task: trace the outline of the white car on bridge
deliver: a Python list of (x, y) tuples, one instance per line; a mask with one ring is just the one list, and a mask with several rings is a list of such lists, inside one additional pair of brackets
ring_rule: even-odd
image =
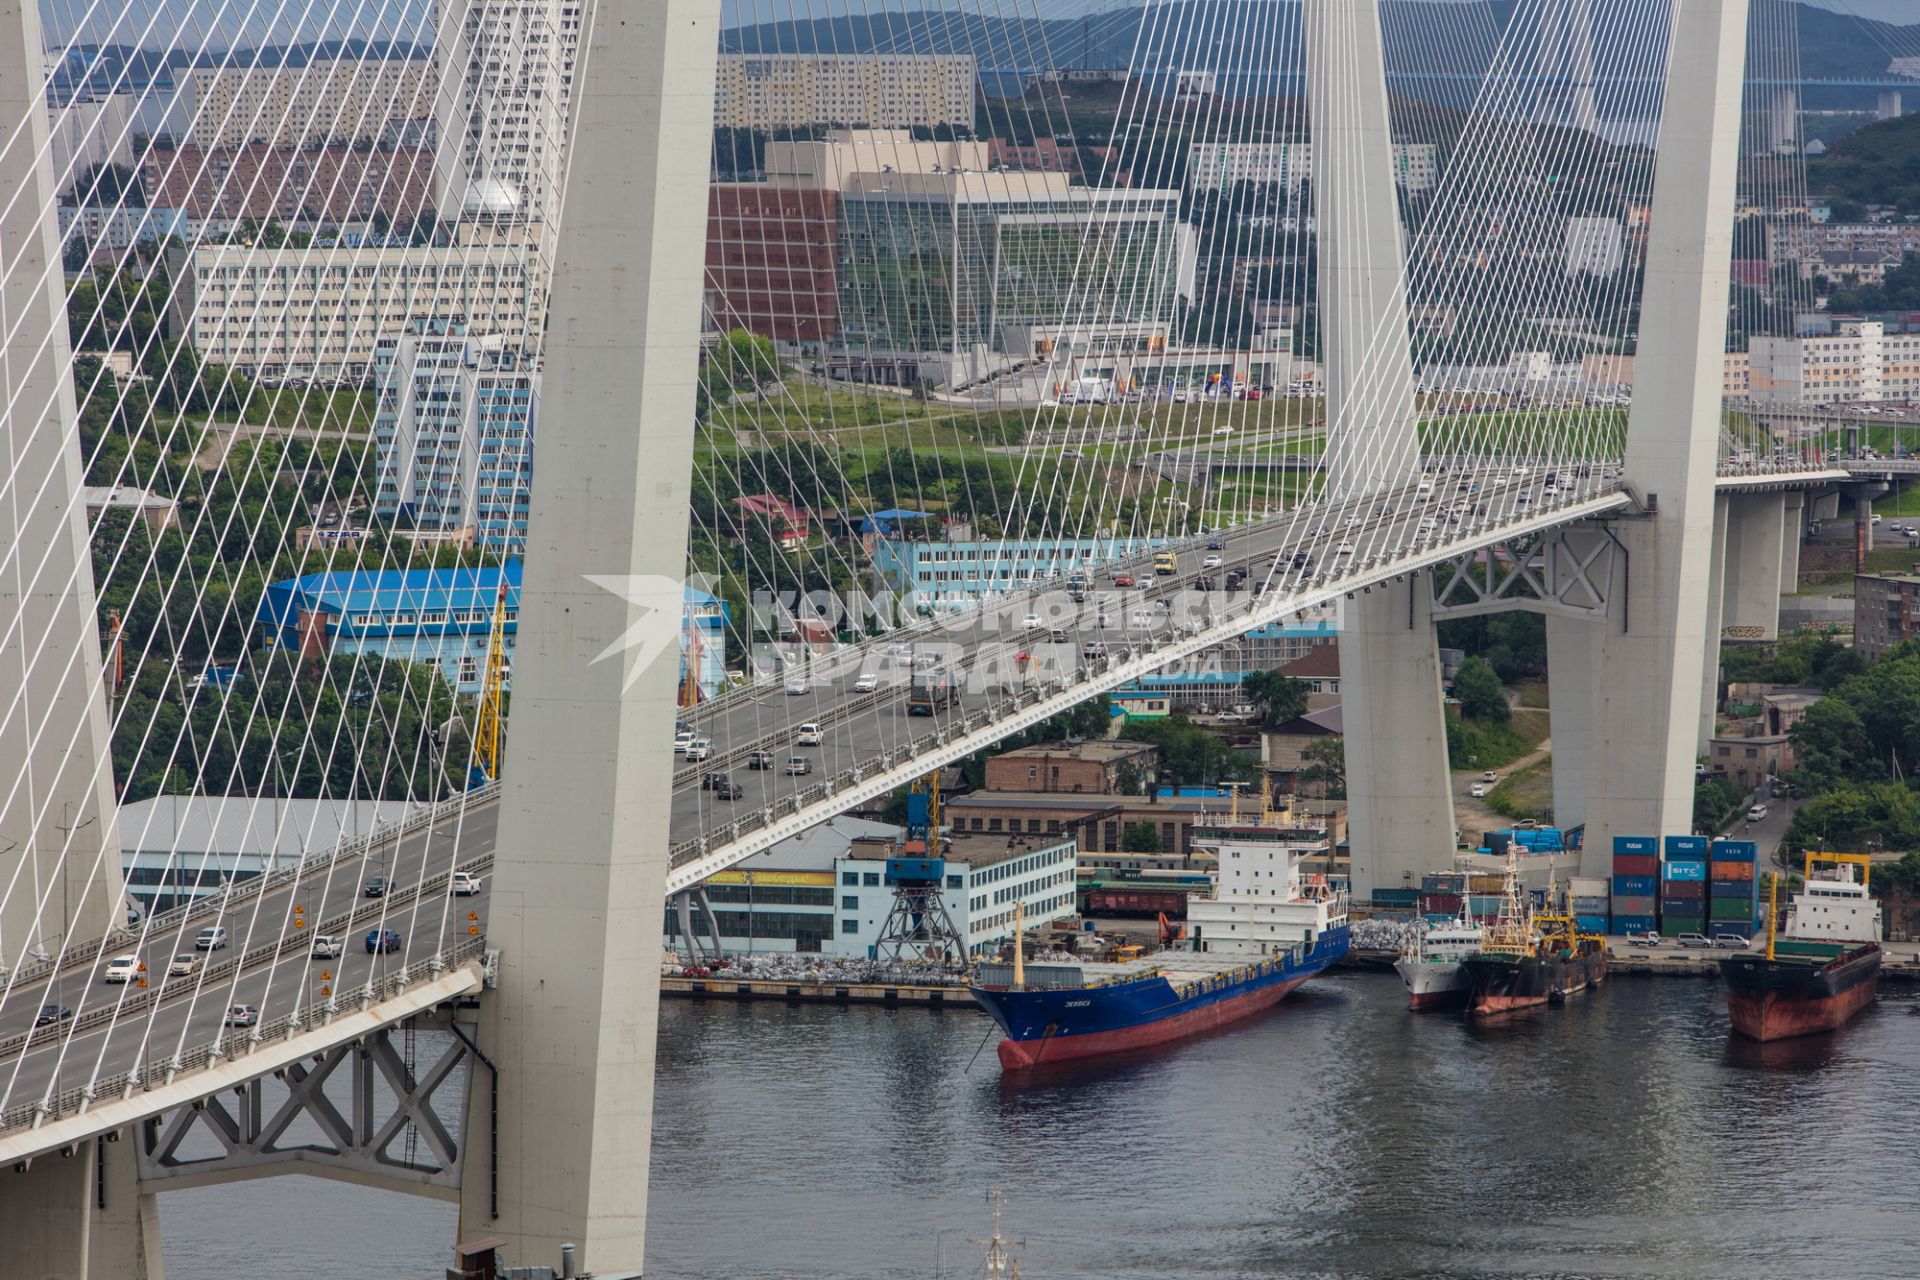
[(109, 961), (102, 976), (105, 983), (124, 984), (133, 981), (141, 971), (142, 965), (137, 956), (123, 955)]

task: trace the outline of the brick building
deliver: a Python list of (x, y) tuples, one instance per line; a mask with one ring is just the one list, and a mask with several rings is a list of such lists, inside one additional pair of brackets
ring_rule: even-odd
[(986, 762), (984, 787), (989, 791), (1062, 792), (1106, 795), (1117, 793), (1124, 774), (1144, 779), (1157, 764), (1157, 749), (1149, 744), (1119, 740), (1035, 744), (993, 757)]
[(723, 330), (742, 329), (782, 342), (824, 342), (837, 331), (838, 297), (835, 266), (837, 191), (751, 184), (715, 184), (710, 188), (707, 245), (707, 294), (714, 323)]

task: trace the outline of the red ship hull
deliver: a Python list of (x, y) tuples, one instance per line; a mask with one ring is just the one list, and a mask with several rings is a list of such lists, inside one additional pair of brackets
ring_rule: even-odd
[(1878, 980), (1876, 975), (1828, 996), (1805, 999), (1777, 991), (1747, 992), (1728, 991), (1728, 1009), (1733, 1026), (1741, 1035), (1764, 1042), (1822, 1033), (1836, 1029), (1851, 1019), (1875, 998)]
[(1417, 1011), (1462, 1007), (1466, 1002), (1468, 994), (1466, 987), (1451, 988), (1410, 995), (1408, 1008)]
[(1003, 1070), (1020, 1070), (1153, 1046), (1226, 1026), (1273, 1006), (1312, 975), (1304, 975), (1293, 980), (1250, 992), (1234, 999), (1215, 1002), (1166, 1018), (1117, 1030), (1018, 1041), (1003, 1038), (997, 1049)]

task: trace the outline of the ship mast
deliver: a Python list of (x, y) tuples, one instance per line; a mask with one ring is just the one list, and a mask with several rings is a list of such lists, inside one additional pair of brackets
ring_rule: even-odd
[(993, 1233), (989, 1239), (971, 1239), (970, 1243), (987, 1246), (985, 1273), (989, 1280), (1018, 1280), (1018, 1262), (1009, 1255), (1007, 1245), (1024, 1245), (1024, 1240), (1007, 1240), (1001, 1232), (1002, 1192), (996, 1185), (991, 1192), (990, 1197), (993, 1208)]

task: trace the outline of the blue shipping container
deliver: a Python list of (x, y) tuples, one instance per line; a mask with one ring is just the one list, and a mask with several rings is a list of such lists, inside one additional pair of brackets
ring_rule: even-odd
[(1660, 851), (1657, 837), (1647, 836), (1615, 836), (1613, 840), (1613, 853), (1618, 854), (1656, 854)]
[(1665, 849), (1669, 857), (1676, 855), (1692, 855), (1703, 858), (1709, 851), (1709, 839), (1704, 836), (1670, 836), (1665, 837)]
[(1709, 897), (1716, 899), (1745, 899), (1749, 901), (1757, 900), (1754, 892), (1755, 882), (1751, 881), (1726, 882), (1716, 881), (1709, 884)]
[(1749, 841), (1717, 840), (1712, 845), (1711, 859), (1715, 861), (1742, 862), (1757, 862), (1757, 843)]
[(1656, 931), (1656, 919), (1650, 915), (1635, 916), (1616, 914), (1611, 917), (1611, 931), (1617, 935), (1650, 933)]
[(1709, 921), (1706, 933), (1711, 939), (1729, 935), (1751, 938), (1755, 935), (1755, 926), (1747, 922), (1733, 921)]
[(1649, 896), (1656, 893), (1656, 878), (1652, 876), (1617, 875), (1613, 877), (1613, 891), (1615, 895), (1640, 896)]
[(1578, 929), (1587, 932), (1605, 934), (1609, 926), (1609, 915), (1576, 915), (1575, 922)]
[(1417, 903), (1420, 891), (1413, 889), (1377, 889), (1373, 891), (1372, 899), (1375, 904), (1395, 906), (1410, 906)]
[(1707, 863), (1703, 861), (1668, 861), (1663, 864), (1663, 878), (1667, 880), (1688, 881), (1705, 881), (1707, 877)]

